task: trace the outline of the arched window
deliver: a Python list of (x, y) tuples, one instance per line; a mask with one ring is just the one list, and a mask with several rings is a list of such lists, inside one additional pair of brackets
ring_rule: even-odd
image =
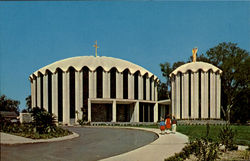
[(75, 69), (72, 67), (69, 68), (70, 84), (70, 118), (75, 118)]
[(89, 120), (88, 119), (88, 106), (89, 90), (89, 71), (88, 67), (83, 67), (81, 73), (82, 71), (82, 85), (83, 89), (82, 93), (84, 94), (82, 94), (83, 108), (82, 106), (83, 118), (81, 118), (85, 121)]
[(123, 99), (128, 99), (128, 72), (129, 72), (127, 68), (126, 70), (124, 70), (122, 74), (123, 74)]
[(135, 74), (134, 72), (134, 99), (138, 99), (138, 80), (139, 72), (138, 70)]
[(43, 105), (43, 79), (44, 75), (43, 74), (39, 72), (39, 74), (38, 74), (40, 78), (40, 108), (44, 108)]
[(150, 100), (152, 100), (152, 91), (153, 93), (152, 88), (153, 77), (153, 75), (150, 79)]
[(97, 72), (96, 76), (97, 84), (97, 98), (102, 98), (103, 96), (103, 68), (102, 67), (98, 67), (96, 71)]
[(49, 71), (47, 71), (48, 85), (48, 112), (52, 114), (52, 73)]
[(143, 79), (143, 99), (146, 100), (146, 86), (147, 88), (146, 84), (147, 74), (144, 74)]
[(112, 68), (110, 71), (110, 98), (116, 98), (116, 72), (117, 72), (116, 68)]
[(62, 108), (63, 110), (63, 81), (62, 77), (63, 71), (61, 69), (57, 69), (58, 83), (58, 121), (62, 121), (63, 115)]
[(34, 78), (33, 79), (35, 83), (35, 107), (37, 107), (37, 78), (34, 74)]

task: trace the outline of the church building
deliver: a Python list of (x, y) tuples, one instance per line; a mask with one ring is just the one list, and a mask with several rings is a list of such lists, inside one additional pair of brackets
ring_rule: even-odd
[(77, 120), (81, 119), (92, 122), (155, 122), (159, 121), (161, 117), (166, 118), (167, 115), (174, 116), (178, 119), (220, 119), (221, 91), (221, 77), (222, 71), (218, 68), (211, 64), (203, 62), (196, 62), (196, 53), (193, 53), (193, 62), (182, 65), (173, 71), (169, 76), (171, 80), (171, 100), (158, 100), (158, 94), (157, 87), (159, 80), (156, 76), (147, 70), (140, 66), (124, 60), (116, 58), (101, 56), (82, 56), (69, 58), (55, 62), (40, 69), (30, 75), (32, 107), (44, 108), (49, 112), (54, 114), (59, 122), (66, 124), (72, 124), (77, 123)]
[(150, 72), (142, 67), (127, 61), (111, 57), (87, 56), (81, 56), (79, 57), (74, 57), (58, 61), (42, 68), (30, 75), (32, 103), (32, 107), (38, 107), (46, 109), (49, 112), (55, 114), (59, 122), (66, 124), (71, 124), (75, 122), (79, 119), (84, 119), (85, 121), (98, 122), (158, 122), (158, 107), (157, 88), (158, 78)]
[(214, 65), (204, 62), (196, 62), (196, 56), (197, 48), (193, 48), (193, 62), (184, 64), (176, 69), (170, 74), (171, 84), (171, 97), (172, 109), (171, 113), (178, 119), (220, 119), (221, 97), (221, 77), (222, 71)]

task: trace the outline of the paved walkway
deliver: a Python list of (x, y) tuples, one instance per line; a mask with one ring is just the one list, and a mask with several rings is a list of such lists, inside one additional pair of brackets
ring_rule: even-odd
[(160, 135), (160, 131), (159, 129), (147, 128), (132, 128), (134, 129), (150, 131), (159, 134), (159, 137), (158, 139), (151, 143), (147, 145), (132, 151), (115, 156), (101, 160), (102, 161), (164, 161), (164, 159), (174, 155), (176, 153), (180, 152), (185, 145), (188, 141), (188, 137), (187, 136), (180, 133), (170, 134)]
[(32, 139), (19, 136), (9, 134), (5, 133), (2, 133), (1, 131), (0, 136), (1, 136), (0, 143), (3, 144), (13, 145), (14, 144), (21, 144), (36, 143), (53, 142), (57, 141), (61, 141), (71, 139), (78, 137), (80, 136), (78, 134), (73, 132), (73, 134), (67, 136), (55, 138), (49, 139)]
[[(164, 161), (164, 159), (174, 155), (176, 153), (180, 152), (185, 145), (188, 141), (188, 137), (180, 133), (160, 135), (160, 129), (146, 128), (124, 127), (111, 127), (109, 126), (106, 128), (122, 128), (140, 130), (148, 131), (153, 132), (159, 135), (159, 138), (149, 144), (146, 145), (134, 150), (125, 153), (110, 157), (107, 158), (100, 161), (153, 161), (151, 160), (158, 161)], [(15, 136), (3, 133), (1, 133), (1, 143), (7, 144), (11, 144), (30, 143), (45, 142), (60, 141), (65, 138), (58, 138), (45, 140), (45, 139), (40, 140), (36, 140), (24, 138), (23, 137)], [(78, 134), (74, 133), (71, 137), (73, 138), (79, 136)], [(65, 139), (70, 139), (69, 136)], [(101, 128), (105, 128), (107, 127), (98, 127)], [(84, 144), (81, 145), (84, 146)], [(92, 127), (95, 128), (97, 127)]]

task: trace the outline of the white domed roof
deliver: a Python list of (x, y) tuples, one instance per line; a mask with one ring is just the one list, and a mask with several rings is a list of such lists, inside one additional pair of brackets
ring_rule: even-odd
[[(64, 71), (68, 71), (69, 67), (74, 67), (75, 70), (79, 71), (85, 66), (89, 68), (89, 70), (94, 71), (100, 66), (105, 70), (103, 71), (109, 71), (114, 67), (119, 71), (117, 72), (122, 72), (126, 69), (128, 69), (129, 70), (131, 74), (133, 74), (138, 71), (143, 75), (147, 73), (149, 77), (153, 76), (153, 74), (147, 70), (140, 66), (132, 63), (128, 61), (116, 58), (110, 57), (100, 56), (102, 57), (96, 56), (98, 57), (90, 56), (81, 56), (77, 57), (74, 57), (61, 60), (57, 61), (42, 68), (33, 73), (37, 77), (39, 72), (43, 74), (45, 74), (46, 70), (53, 72), (51, 73), (55, 73), (57, 68), (59, 68)], [(154, 80), (158, 79), (156, 78), (158, 77), (154, 76)], [(32, 74), (30, 77), (32, 78)]]
[(221, 70), (215, 66), (211, 64), (204, 62), (190, 62), (192, 63), (187, 63), (179, 67), (173, 71), (170, 75), (171, 78), (173, 75), (177, 75), (178, 72), (185, 73), (189, 70), (193, 71), (191, 72), (196, 72), (200, 69), (205, 72), (210, 71), (208, 70), (212, 70), (214, 73), (219, 72), (220, 75), (222, 72), (222, 70)]

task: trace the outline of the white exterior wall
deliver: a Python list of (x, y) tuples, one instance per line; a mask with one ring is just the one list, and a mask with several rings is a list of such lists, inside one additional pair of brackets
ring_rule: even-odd
[(110, 84), (109, 73), (104, 71), (103, 72), (103, 98), (110, 98), (110, 87), (109, 89)]
[(158, 103), (155, 103), (154, 106), (154, 120), (153, 118), (154, 122), (157, 122), (158, 120), (158, 111), (159, 113), (158, 108)]
[(36, 106), (35, 105), (34, 102), (35, 104), (34, 97), (34, 80), (32, 79), (30, 80), (31, 86), (31, 106), (32, 108)]
[(182, 118), (185, 119), (189, 118), (188, 113), (189, 106), (188, 105), (189, 96), (188, 91), (189, 90), (188, 85), (188, 73), (184, 73), (182, 79), (183, 77), (182, 85), (183, 83), (182, 88), (183, 86), (182, 91), (182, 100), (183, 98), (182, 105), (182, 109), (183, 115), (182, 113)]
[(204, 92), (201, 93), (204, 94), (200, 97), (204, 98), (202, 100), (204, 101), (201, 107), (203, 112), (203, 116), (201, 117), (206, 118), (208, 118), (208, 89), (209, 91), (208, 86), (208, 72), (205, 72), (204, 75), (203, 79), (204, 78), (203, 82), (204, 80), (204, 88), (203, 86)]
[(134, 99), (134, 76), (133, 75), (129, 73), (128, 76), (128, 99)]
[(210, 77), (210, 118), (216, 118), (215, 111), (216, 113), (215, 109), (216, 103), (215, 105), (215, 100), (216, 96), (214, 95), (216, 95), (215, 82), (215, 73), (211, 72)]
[(116, 122), (116, 101), (114, 100), (112, 104), (112, 122)]
[(57, 118), (58, 120), (58, 73), (54, 73), (53, 75), (52, 73), (52, 112)]
[(155, 80), (154, 85), (155, 85), (154, 88), (154, 97), (155, 99), (153, 100), (158, 101), (158, 95), (157, 82)]
[(203, 71), (201, 71), (201, 82), (200, 80), (201, 84), (201, 118), (204, 118), (205, 114), (204, 107), (205, 100), (204, 102), (205, 98), (205, 90), (204, 92), (205, 86), (204, 87), (205, 83), (205, 75)]
[(43, 105), (44, 109), (48, 111), (48, 75), (46, 75), (48, 74), (44, 75), (43, 82)]
[(75, 111), (79, 112), (75, 114), (75, 123), (77, 123), (77, 121), (79, 118), (81, 110), (80, 103), (80, 72), (76, 71), (75, 72)]
[[(210, 117), (211, 119), (215, 118), (219, 119), (220, 117), (221, 91), (221, 77), (219, 73), (214, 74), (216, 73), (211, 72), (210, 77)], [(191, 73), (191, 118), (195, 119), (199, 118), (199, 73), (197, 72), (195, 73)], [(179, 114), (180, 110), (180, 75), (179, 73), (176, 75), (172, 76), (171, 81), (171, 96), (172, 114), (175, 115), (178, 120), (180, 116)], [(201, 75), (201, 118), (208, 118), (209, 109), (208, 94), (209, 89), (208, 88), (208, 72), (203, 72), (202, 70)], [(188, 82), (189, 78), (188, 73), (182, 75), (182, 118), (185, 119), (189, 118), (189, 84)]]
[(175, 107), (176, 114), (175, 117), (176, 115), (176, 119), (180, 119), (180, 74), (178, 73), (176, 77), (176, 103), (175, 101), (176, 107), (175, 105), (176, 109)]
[(111, 93), (110, 88), (111, 88), (110, 85), (110, 80), (111, 76), (110, 78), (111, 73), (109, 71), (107, 74), (107, 91), (106, 95), (107, 93), (107, 98), (110, 98), (110, 91)]
[(79, 112), (78, 117), (80, 119), (82, 119), (82, 112), (81, 108), (83, 107), (83, 71), (81, 71), (83, 70), (79, 71), (79, 104), (80, 110), (77, 112)]
[(155, 100), (154, 96), (155, 97), (154, 93), (155, 95), (154, 86), (154, 79), (152, 79), (151, 84), (151, 93), (152, 91), (151, 96), (151, 100), (154, 101)]
[(97, 72), (95, 71), (93, 71), (93, 80), (92, 78), (93, 86), (93, 98), (97, 98)]
[(97, 93), (94, 91), (96, 91), (94, 87), (94, 86), (96, 83), (95, 79), (96, 79), (94, 76), (94, 72), (93, 72), (89, 70), (89, 98), (94, 98), (97, 96), (93, 94)]
[(194, 89), (193, 102), (194, 108), (193, 112), (194, 116), (193, 118), (199, 118), (198, 112), (199, 104), (199, 75), (197, 71), (195, 74), (194, 72), (194, 82), (193, 91)]
[(34, 79), (34, 107), (38, 106), (37, 105), (37, 92), (38, 94), (37, 89), (37, 79), (38, 78)]
[(133, 115), (134, 119), (134, 122), (139, 122), (139, 101), (136, 101), (135, 105), (134, 106), (134, 111)]
[(175, 77), (174, 75), (171, 79), (171, 101), (172, 115), (176, 116), (176, 109), (175, 111), (176, 102), (175, 104), (176, 100), (175, 102), (176, 98), (175, 93), (176, 93), (175, 82)]
[(91, 122), (91, 102), (89, 98), (88, 101), (88, 121)]
[(193, 102), (194, 96), (194, 73), (191, 72), (191, 118), (194, 118), (194, 100)]
[(37, 77), (37, 105), (40, 109), (41, 107), (41, 77), (39, 77), (41, 76)]
[(146, 100), (150, 100), (150, 78), (146, 77)]
[(69, 124), (70, 122), (70, 105), (69, 90), (69, 72), (63, 72), (63, 111), (62, 109), (63, 113), (63, 124)]
[[(43, 84), (41, 84), (41, 78), (40, 76), (36, 78), (38, 80), (32, 80), (31, 85), (31, 95), (32, 107), (37, 106), (41, 107), (41, 103), (45, 109), (48, 110), (49, 100), (48, 96), (50, 95), (48, 87), (51, 84), (48, 81), (48, 76), (44, 73), (47, 69), (53, 72), (51, 76), (52, 112), (58, 118), (58, 97), (62, 95), (62, 123), (69, 124), (73, 121), (70, 118), (70, 75), (69, 71), (64, 71), (67, 69), (63, 66), (68, 64), (64, 62), (62, 64), (58, 64), (58, 68), (62, 69), (62, 93), (58, 93), (58, 73), (51, 66), (47, 66), (45, 70), (41, 69), (33, 74), (34, 76), (38, 73), (44, 74), (43, 80)], [(75, 81), (74, 79), (75, 87), (75, 99), (73, 100), (75, 104), (75, 109), (78, 113), (78, 115), (76, 111), (75, 121), (82, 118), (83, 96), (83, 74), (82, 70), (81, 63), (72, 62), (72, 66), (75, 70)], [(150, 81), (150, 78), (146, 78), (146, 101), (143, 100), (143, 77), (140, 74), (138, 77), (138, 99), (143, 101), (142, 102), (154, 103), (158, 100), (157, 85), (157, 80)], [(101, 99), (96, 99), (97, 93), (97, 75), (96, 71), (90, 71), (95, 70), (92, 66), (88, 66), (92, 69), (89, 70), (89, 92), (88, 113), (89, 121), (91, 121), (91, 103), (97, 103), (98, 101), (102, 102)], [(139, 123), (139, 101), (134, 105), (135, 100), (134, 99), (134, 86), (135, 86), (133, 74), (128, 73), (128, 99), (126, 103), (129, 103), (132, 107), (129, 109), (133, 109), (134, 113), (132, 112), (134, 116), (134, 120)], [(110, 99), (110, 73), (103, 70), (103, 98), (106, 103), (115, 100), (115, 99)], [(117, 73), (116, 78), (116, 98), (119, 99), (123, 99), (123, 73)], [(154, 110), (150, 109), (146, 115), (152, 118), (149, 114), (154, 111), (154, 122), (158, 121), (158, 106), (157, 102), (154, 106)], [(137, 70), (136, 67), (143, 74), (147, 73), (147, 71), (138, 67), (134, 66), (127, 66), (133, 71)], [(41, 96), (41, 90), (43, 90), (43, 95)], [(153, 76), (150, 72), (148, 76)], [(126, 100), (118, 100), (120, 104), (120, 102)], [(40, 101), (43, 96), (43, 102)], [(43, 86), (43, 89), (40, 87)], [(105, 65), (105, 69), (107, 69)]]
[(139, 100), (143, 100), (143, 77), (140, 75), (138, 75), (138, 98)]
[(217, 102), (217, 117), (215, 118), (220, 119), (220, 114), (221, 100), (221, 79), (220, 74), (216, 74), (217, 81), (216, 79), (217, 83), (217, 98), (216, 96)]
[(123, 99), (123, 74), (118, 72), (116, 74), (116, 98), (121, 99)]

